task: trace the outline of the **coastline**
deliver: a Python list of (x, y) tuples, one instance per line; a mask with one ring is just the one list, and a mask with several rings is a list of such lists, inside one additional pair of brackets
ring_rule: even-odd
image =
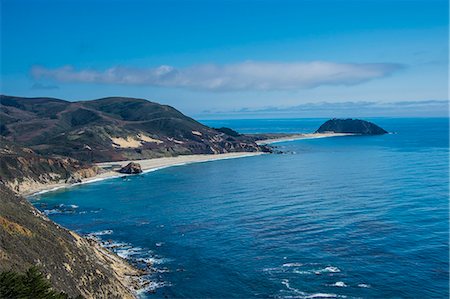
[[(142, 174), (170, 167), (196, 163), (239, 158), (250, 157), (265, 154), (262, 152), (234, 152), (236, 153), (214, 154), (184, 155), (173, 157), (168, 157), (151, 159), (96, 163), (95, 165), (101, 169), (97, 175), (84, 179), (79, 183), (64, 183), (44, 184), (22, 195), (28, 197), (64, 188), (106, 180), (131, 175), (127, 174), (118, 173), (117, 170), (131, 162), (135, 162), (140, 164), (143, 171)], [(79, 236), (73, 232), (69, 231), (79, 243), (88, 242), (93, 249), (97, 260), (106, 265), (110, 265), (114, 274), (133, 295), (134, 297), (139, 298), (140, 293), (146, 290), (152, 281), (144, 278), (148, 271), (138, 269), (131, 265), (129, 261), (120, 257), (112, 251), (102, 245), (101, 241), (93, 238)], [(280, 142), (285, 142), (303, 139), (310, 139), (330, 137), (346, 136), (354, 134), (325, 133), (323, 134), (312, 133), (314, 134), (295, 134), (287, 136), (259, 141), (258, 144), (270, 144)]]
[[(159, 158), (153, 159), (111, 162), (99, 163), (95, 165), (101, 169), (100, 173), (92, 177), (84, 179), (79, 183), (72, 184), (66, 183), (44, 184), (30, 192), (21, 195), (28, 198), (34, 195), (40, 194), (64, 188), (69, 188), (73, 186), (96, 182), (103, 180), (132, 175), (134, 174), (122, 174), (115, 171), (131, 162), (135, 162), (140, 164), (143, 171), (142, 174), (170, 167), (184, 165), (194, 163), (199, 163), (220, 160), (240, 158), (255, 156), (265, 154), (262, 152), (236, 152), (236, 153), (193, 155)], [(77, 244), (84, 244), (92, 249), (95, 257), (99, 262), (110, 267), (116, 277), (131, 293), (134, 298), (140, 298), (140, 294), (146, 291), (153, 281), (149, 280), (144, 277), (150, 273), (146, 270), (142, 270), (135, 267), (127, 260), (118, 256), (118, 255), (109, 249), (103, 246), (100, 240), (92, 237), (81, 236), (72, 231), (67, 230), (75, 239)]]
[[(143, 171), (142, 174), (165, 168), (184, 165), (194, 163), (199, 163), (219, 160), (241, 158), (266, 154), (262, 152), (231, 152), (233, 153), (215, 154), (207, 154), (181, 155), (173, 157), (168, 157), (138, 160), (134, 160), (107, 162), (98, 163), (94, 164), (102, 170), (97, 175), (83, 179), (78, 183), (65, 183), (63, 182), (38, 185), (20, 194), (25, 197), (30, 197), (64, 188), (68, 188), (76, 186), (130, 175), (118, 173), (117, 170), (131, 162), (139, 163)], [(256, 141), (257, 145), (262, 145), (301, 140), (335, 137), (353, 136), (357, 134), (349, 133), (305, 133), (303, 134), (294, 134), (281, 137)]]
[(314, 139), (323, 138), (336, 137), (353, 136), (358, 134), (348, 133), (335, 133), (329, 132), (331, 133), (314, 133), (294, 134), (278, 138), (273, 138), (264, 140), (256, 141), (257, 144), (260, 145), (274, 144), (275, 143), (286, 142), (300, 140)]
[(119, 256), (111, 250), (102, 246), (101, 242), (93, 237), (85, 236), (81, 236), (73, 231), (69, 230), (68, 231), (74, 238), (77, 244), (82, 244), (91, 248), (92, 248), (95, 259), (105, 266), (108, 265), (112, 271), (113, 274), (131, 294), (133, 298), (140, 298), (139, 294), (146, 289), (147, 285), (152, 282), (142, 278), (149, 273), (148, 271), (136, 268), (125, 259)]
[(199, 163), (220, 160), (250, 157), (265, 154), (262, 152), (233, 152), (235, 153), (213, 154), (183, 155), (173, 157), (169, 157), (139, 160), (133, 160), (110, 162), (97, 163), (96, 166), (102, 170), (97, 175), (83, 179), (78, 183), (59, 183), (43, 184), (29, 190), (21, 194), (23, 197), (30, 197), (64, 188), (69, 188), (75, 186), (121, 177), (131, 175), (129, 174), (123, 174), (116, 171), (117, 170), (131, 162), (139, 163), (143, 171), (142, 174), (170, 167), (184, 165), (194, 163)]

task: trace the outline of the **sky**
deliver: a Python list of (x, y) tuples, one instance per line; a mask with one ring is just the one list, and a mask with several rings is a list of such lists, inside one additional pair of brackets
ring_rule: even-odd
[(303, 117), (410, 116), (448, 116), (449, 9), (447, 0), (306, 0), (290, 1), (234, 0), (198, 1), (77, 0), (1, 0), (1, 94), (31, 97), (55, 97), (73, 101), (115, 96), (138, 97), (173, 106), (190, 115), (204, 118), (276, 116)]

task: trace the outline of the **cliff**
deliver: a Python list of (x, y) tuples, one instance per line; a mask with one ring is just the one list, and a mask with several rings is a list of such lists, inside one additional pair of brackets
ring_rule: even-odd
[(54, 289), (65, 293), (72, 297), (80, 295), (86, 298), (135, 298), (129, 287), (133, 284), (133, 278), (140, 274), (137, 270), (128, 265), (125, 261), (86, 239), (55, 224), (37, 210), (25, 199), (17, 195), (4, 185), (0, 183), (0, 271), (12, 270), (22, 272), (36, 264), (51, 282)]
[(329, 132), (340, 133), (347, 133), (365, 135), (379, 135), (389, 133), (377, 125), (371, 122), (366, 121), (357, 119), (331, 119), (322, 124), (316, 132), (317, 133), (325, 133)]
[(0, 181), (13, 190), (18, 193), (25, 194), (41, 188), (49, 184), (68, 183), (75, 183), (81, 181), (81, 179), (91, 177), (97, 174), (99, 171), (98, 167), (84, 163), (68, 157), (53, 157), (40, 155), (28, 148), (23, 148), (0, 137)]

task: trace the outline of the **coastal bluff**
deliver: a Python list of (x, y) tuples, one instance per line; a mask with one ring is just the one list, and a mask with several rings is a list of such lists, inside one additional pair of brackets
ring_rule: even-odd
[(37, 265), (51, 283), (54, 290), (61, 291), (72, 297), (76, 297), (80, 295), (84, 298), (136, 298), (134, 278), (138, 279), (140, 272), (132, 267), (124, 260), (103, 248), (96, 243), (60, 226), (49, 219), (35, 208), (23, 197), (17, 194), (0, 182), (0, 272), (10, 270), (24, 272), (31, 267)]
[(378, 135), (387, 134), (388, 132), (374, 123), (368, 121), (357, 119), (352, 119), (331, 119), (322, 124), (314, 133), (331, 133), (329, 132), (337, 133), (343, 133), (365, 135)]

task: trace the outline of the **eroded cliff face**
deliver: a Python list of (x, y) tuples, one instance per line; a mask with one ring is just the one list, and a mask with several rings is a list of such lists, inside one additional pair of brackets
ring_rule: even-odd
[(93, 241), (88, 240), (55, 224), (31, 205), (27, 200), (14, 193), (4, 185), (0, 183), (0, 271), (10, 270), (19, 271), (24, 271), (33, 265), (37, 265), (50, 281), (55, 289), (62, 291), (73, 297), (81, 295), (87, 298), (135, 298), (135, 294), (130, 288), (141, 273), (129, 265), (119, 257), (102, 248)]
[(41, 189), (47, 185), (51, 184), (74, 183), (80, 182), (82, 179), (91, 177), (97, 174), (100, 170), (95, 166), (82, 163), (74, 159), (63, 157), (47, 157), (36, 154), (30, 149), (21, 147), (0, 138), (0, 181), (17, 193), (26, 194)]

